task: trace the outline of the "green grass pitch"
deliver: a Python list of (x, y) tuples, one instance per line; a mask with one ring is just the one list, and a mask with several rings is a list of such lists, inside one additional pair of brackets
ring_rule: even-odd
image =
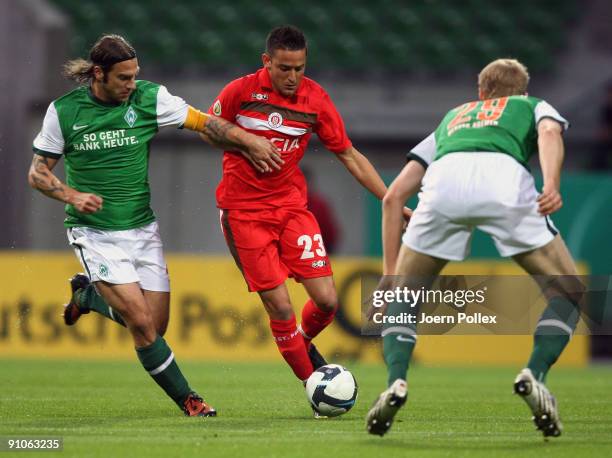
[(19, 361), (1, 359), (0, 436), (19, 435), (63, 436), (63, 452), (0, 452), (0, 456), (129, 457), (337, 457), (520, 456), (555, 457), (612, 456), (612, 367), (593, 367), (586, 369), (552, 369), (548, 385), (558, 398), (565, 429), (562, 437), (545, 442), (533, 426), (526, 405), (511, 393), (512, 380), (519, 368), (451, 368), (415, 367), (410, 370), (409, 399), (390, 433), (382, 439), (365, 433), (364, 416), (373, 399), (384, 386), (385, 374), (383, 366), (350, 365), (361, 387), (355, 409), (339, 419), (313, 420), (301, 386), (283, 364), (182, 362), (181, 366), (195, 388), (220, 411), (217, 418), (185, 418), (158, 389), (136, 362)]

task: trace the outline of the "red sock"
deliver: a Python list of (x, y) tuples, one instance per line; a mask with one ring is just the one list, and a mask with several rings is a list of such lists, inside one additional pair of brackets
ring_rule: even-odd
[(313, 367), (308, 355), (304, 339), (297, 329), (295, 315), (290, 320), (270, 320), (270, 327), (280, 352), (295, 374), (302, 381), (306, 380), (314, 371)]
[(307, 348), (313, 338), (314, 338), (332, 322), (336, 312), (336, 307), (333, 311), (327, 312), (323, 311), (317, 307), (313, 300), (309, 299), (304, 306), (302, 310), (302, 320), (300, 326)]

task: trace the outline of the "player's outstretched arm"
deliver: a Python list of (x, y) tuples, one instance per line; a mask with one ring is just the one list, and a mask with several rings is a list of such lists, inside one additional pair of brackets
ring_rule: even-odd
[(560, 185), (561, 169), (564, 157), (564, 146), (562, 136), (562, 126), (556, 120), (544, 118), (538, 124), (538, 139), (539, 157), (543, 175), (543, 187), (541, 195), (538, 198), (538, 209), (541, 215), (548, 215), (554, 213), (562, 207), (563, 202), (559, 191)]
[(245, 156), (258, 171), (265, 172), (275, 169), (280, 170), (280, 166), (284, 163), (279, 154), (276, 146), (266, 138), (249, 133), (232, 123), (222, 118), (207, 114), (189, 106), (187, 118), (184, 124), (185, 128), (199, 132), (202, 139), (213, 146), (223, 149), (237, 150), (242, 152)]
[(35, 153), (33, 159), (28, 175), (28, 181), (31, 187), (38, 190), (47, 196), (60, 201), (74, 206), (79, 212), (88, 214), (96, 212), (102, 208), (103, 199), (95, 194), (87, 193), (82, 193), (61, 182), (52, 172), (52, 170), (59, 160), (46, 157)]
[[(387, 189), (382, 179), (374, 167), (366, 157), (352, 146), (348, 149), (337, 155), (349, 172), (356, 178), (358, 182), (368, 190), (381, 201)], [(403, 211), (405, 220), (408, 221), (412, 214), (412, 210), (404, 206)]]
[(417, 193), (421, 185), (421, 181), (425, 173), (425, 168), (417, 161), (410, 161), (404, 168), (389, 187), (383, 199), (382, 237), (383, 245), (383, 275), (394, 275), (396, 263), (400, 247), (400, 243), (404, 219), (402, 214), (402, 210), (407, 200), (412, 196)]
[(387, 188), (380, 176), (368, 159), (356, 149), (352, 146), (337, 155), (340, 160), (355, 179), (364, 187), (380, 200), (384, 197)]

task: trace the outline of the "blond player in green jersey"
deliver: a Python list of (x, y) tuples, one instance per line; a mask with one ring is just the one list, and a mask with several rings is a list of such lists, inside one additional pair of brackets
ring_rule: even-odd
[[(491, 236), (500, 254), (513, 259), (530, 274), (544, 276), (566, 276), (574, 281), (577, 273), (574, 261), (549, 216), (561, 208), (562, 202), (559, 190), (561, 169), (564, 153), (562, 134), (569, 124), (548, 102), (526, 95), (529, 76), (525, 67), (514, 59), (499, 59), (486, 66), (478, 77), (479, 100), (468, 102), (448, 112), (436, 130), (408, 154), (408, 163), (389, 188), (383, 200), (383, 226), (384, 274), (413, 278), (436, 277), (449, 260), (463, 260), (468, 256), (470, 240), (475, 227)], [(544, 385), (546, 374), (566, 346), (576, 325), (579, 313), (578, 300), (557, 290), (546, 290), (548, 305), (537, 325), (531, 359), (515, 380), (515, 392), (524, 399), (532, 411), (536, 425), (545, 436), (559, 436), (562, 430), (555, 399)], [(407, 398), (407, 370), (416, 339), (416, 325), (383, 326), (384, 357), (389, 371), (388, 389), (379, 396), (366, 418), (369, 433), (384, 435), (390, 427), (395, 415)], [(542, 192), (537, 194), (533, 178), (526, 166), (529, 158), (538, 151), (544, 180)], [(402, 206), (420, 188), (419, 203), (405, 232), (402, 237)], [(388, 314), (400, 314), (406, 305), (391, 303), (386, 310)]]
[[(67, 325), (73, 325), (82, 314), (93, 310), (127, 327), (132, 336), (139, 360), (152, 377), (188, 416), (214, 416), (217, 412), (190, 388), (163, 336), (168, 323), (170, 294), (169, 280), (157, 223), (151, 207), (148, 174), (149, 143), (161, 127), (171, 126), (201, 132), (215, 139), (218, 144), (242, 152), (254, 166), (263, 171), (279, 168), (282, 163), (273, 144), (262, 137), (253, 135), (222, 119), (204, 113), (190, 106), (180, 97), (172, 96), (163, 85), (136, 79), (140, 69), (135, 50), (123, 37), (105, 34), (91, 48), (88, 60), (79, 59), (66, 63), (65, 75), (81, 83), (79, 87), (52, 102), (49, 106), (40, 132), (33, 142), (34, 156), (28, 177), (30, 185), (51, 198), (64, 202), (67, 216), (65, 224), (69, 241), (88, 275), (77, 274), (71, 281), (72, 298), (65, 308), (64, 319)], [(65, 160), (66, 183), (62, 183), (52, 172), (61, 157)]]

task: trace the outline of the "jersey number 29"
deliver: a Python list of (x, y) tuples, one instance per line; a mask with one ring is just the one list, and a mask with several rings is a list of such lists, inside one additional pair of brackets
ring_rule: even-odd
[[(503, 113), (506, 107), (508, 101), (508, 97), (500, 97), (502, 98), (484, 100), (476, 116), (477, 120), (482, 121), (495, 121), (499, 119)], [(482, 102), (472, 102), (462, 105), (455, 117), (448, 124), (447, 128), (450, 129), (460, 124), (470, 122), (471, 118), (471, 112)]]

